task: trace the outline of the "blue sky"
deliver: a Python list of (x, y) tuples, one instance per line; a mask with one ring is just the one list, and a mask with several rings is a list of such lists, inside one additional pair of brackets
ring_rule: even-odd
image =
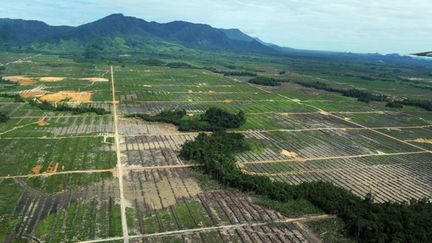
[(432, 50), (432, 0), (251, 0), (173, 0), (169, 1), (155, 0), (18, 0), (8, 1), (4, 0), (0, 7), (0, 17), (34, 19), (43, 21), (53, 25), (78, 25), (92, 21), (112, 13), (121, 13), (151, 21), (164, 22), (179, 20), (209, 24), (215, 27), (226, 28), (238, 28), (249, 35), (284, 46), (306, 49), (361, 52), (400, 53), (405, 54), (415, 52)]

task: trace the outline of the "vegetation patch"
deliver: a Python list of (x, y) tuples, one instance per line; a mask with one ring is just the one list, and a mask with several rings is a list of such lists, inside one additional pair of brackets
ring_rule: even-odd
[(252, 192), (278, 202), (284, 202), (303, 199), (311, 202), (314, 206), (327, 213), (338, 215), (346, 225), (346, 233), (363, 242), (426, 242), (432, 238), (432, 203), (426, 200), (413, 201), (409, 204), (391, 203), (374, 203), (370, 194), (364, 200), (347, 190), (326, 182), (303, 183), (298, 185), (291, 185), (284, 182), (276, 182), (267, 177), (254, 175), (243, 174), (237, 164), (235, 154), (250, 150), (242, 134), (231, 134), (223, 132), (218, 132), (211, 135), (199, 134), (194, 141), (189, 141), (184, 144), (180, 152), (182, 158), (202, 165), (202, 169), (223, 184), (248, 192)]
[(272, 78), (266, 77), (258, 77), (251, 79), (247, 82), (260, 85), (269, 86), (280, 86), (281, 84), (282, 83), (278, 80)]
[(10, 94), (2, 93), (1, 92), (0, 97), (10, 98), (15, 100), (14, 101), (18, 103), (19, 102), (25, 102), (21, 96), (17, 94)]
[(402, 108), (402, 105), (413, 106), (425, 109), (425, 110), (432, 111), (432, 101), (426, 100), (418, 100), (406, 98), (395, 101), (389, 97), (385, 95), (381, 94), (371, 93), (366, 91), (355, 89), (342, 89), (329, 86), (326, 84), (318, 81), (314, 82), (308, 82), (296, 81), (296, 83), (301, 85), (305, 87), (313, 88), (326, 91), (339, 93), (345, 96), (349, 97), (353, 97), (358, 99), (358, 101), (369, 103), (370, 101), (389, 102), (385, 105), (388, 107), (395, 108)]
[(173, 62), (166, 64), (167, 67), (174, 68), (198, 68), (194, 66), (187, 63), (181, 62)]
[(11, 118), (5, 114), (0, 112), (0, 123), (8, 122), (7, 121)]
[(238, 128), (246, 122), (246, 119), (243, 111), (240, 111), (236, 114), (231, 113), (218, 108), (209, 108), (206, 112), (198, 117), (198, 118), (186, 116), (186, 110), (174, 110), (164, 111), (154, 116), (146, 114), (133, 114), (128, 117), (138, 117), (144, 120), (152, 122), (161, 122), (170, 123), (178, 126), (180, 131), (215, 131), (233, 128)]
[(110, 112), (102, 108), (97, 108), (93, 107), (83, 106), (72, 107), (62, 103), (55, 105), (45, 101), (41, 102), (33, 100), (29, 100), (29, 104), (39, 108), (39, 109), (43, 110), (52, 111), (67, 112), (71, 112), (74, 114), (91, 113), (95, 113), (98, 115), (110, 114)]

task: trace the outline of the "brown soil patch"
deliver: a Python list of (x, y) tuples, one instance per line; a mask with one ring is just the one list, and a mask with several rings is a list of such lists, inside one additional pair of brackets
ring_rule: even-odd
[(418, 138), (420, 139), (415, 139), (414, 142), (423, 143), (427, 143), (432, 144), (432, 138)]
[(291, 158), (295, 159), (299, 157), (297, 153), (288, 151), (283, 149), (282, 148), (281, 154)]
[(54, 93), (45, 95), (41, 97), (40, 96), (40, 100), (45, 101), (52, 103), (60, 102), (65, 100), (74, 102), (78, 102), (87, 103), (91, 102), (92, 93), (90, 92), (67, 91), (66, 91), (62, 91)]
[(40, 126), (44, 126), (49, 125), (49, 123), (45, 121), (45, 117), (43, 118), (42, 118), (38, 121), (35, 123)]
[(28, 90), (20, 92), (20, 96), (24, 98), (28, 98), (39, 97), (44, 95), (48, 92), (47, 91), (41, 90)]
[[(163, 179), (155, 183), (159, 191), (159, 195), (161, 199), (163, 208), (166, 208), (175, 204), (176, 204), (176, 200), (175, 196), (170, 188), (171, 186), (169, 180), (168, 182), (168, 178), (164, 177)], [(175, 178), (170, 178), (170, 182), (173, 179)]]
[(86, 78), (82, 78), (78, 79), (81, 80), (93, 82), (108, 82), (109, 80), (105, 78), (97, 77), (87, 77)]
[(325, 111), (321, 110), (318, 112), (323, 115), (329, 115), (329, 113)]
[(27, 86), (35, 84), (36, 82), (35, 80), (28, 77), (22, 76), (4, 76), (3, 79), (12, 83), (19, 84), (17, 85), (23, 86)]
[(233, 100), (231, 99), (226, 99), (222, 102), (228, 104), (233, 102)]
[(127, 200), (132, 201), (136, 199), (141, 200), (143, 199), (148, 206), (153, 209), (159, 209), (166, 208), (170, 206), (175, 205), (178, 199), (185, 198), (189, 198), (195, 196), (202, 191), (199, 186), (193, 178), (169, 177), (163, 176), (161, 180), (155, 181), (147, 181), (143, 182), (142, 188), (143, 188), (144, 197), (137, 197), (134, 193), (130, 193), (130, 191), (126, 190), (125, 196)]
[(57, 172), (59, 164), (59, 163), (50, 162), (46, 171), (46, 173), (53, 173)]
[(38, 162), (37, 162), (32, 169), (32, 174), (36, 175), (40, 174), (40, 173), (42, 169), (42, 165)]
[[(202, 192), (202, 191), (197, 182), (192, 178), (185, 178), (184, 181), (184, 183), (186, 186), (190, 196), (194, 196)], [(180, 180), (180, 178), (177, 179)]]
[(65, 79), (65, 77), (43, 77), (39, 78), (39, 81), (46, 82), (54, 82), (61, 81)]

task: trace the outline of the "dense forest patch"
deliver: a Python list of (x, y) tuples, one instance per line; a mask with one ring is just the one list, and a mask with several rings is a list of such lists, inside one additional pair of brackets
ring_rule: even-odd
[(193, 117), (187, 117), (185, 109), (163, 111), (156, 115), (142, 114), (133, 114), (128, 117), (137, 117), (142, 119), (146, 121), (155, 122), (161, 122), (170, 123), (178, 126), (180, 131), (216, 131), (233, 128), (237, 128), (244, 124), (246, 121), (245, 115), (243, 111), (240, 111), (236, 114), (231, 113), (217, 108), (209, 108), (205, 113), (201, 115), (197, 118)]

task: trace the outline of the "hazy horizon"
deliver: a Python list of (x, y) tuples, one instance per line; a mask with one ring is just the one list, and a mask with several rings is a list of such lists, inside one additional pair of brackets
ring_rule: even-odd
[(97, 20), (113, 13), (121, 13), (125, 15), (163, 23), (180, 20), (196, 23), (208, 24), (217, 28), (237, 28), (249, 35), (282, 46), (300, 49), (366, 53), (392, 53), (407, 54), (425, 51), (430, 51), (432, 39), (432, 5), (428, 0), (419, 0), (409, 3), (399, 0), (394, 1), (384, 0), (379, 2), (370, 0), (363, 1), (357, 0), (351, 0), (343, 2), (332, 0), (314, 0), (306, 2), (297, 0), (271, 0), (266, 2), (237, 0), (233, 1), (190, 0), (186, 1), (182, 0), (174, 2), (152, 0), (148, 1), (129, 0), (125, 1), (100, 0), (90, 1), (84, 0), (62, 1), (34, 0), (20, 0), (4, 3), (0, 8), (0, 15), (4, 18), (17, 18), (29, 20), (39, 20), (51, 25), (63, 25), (76, 26)]

